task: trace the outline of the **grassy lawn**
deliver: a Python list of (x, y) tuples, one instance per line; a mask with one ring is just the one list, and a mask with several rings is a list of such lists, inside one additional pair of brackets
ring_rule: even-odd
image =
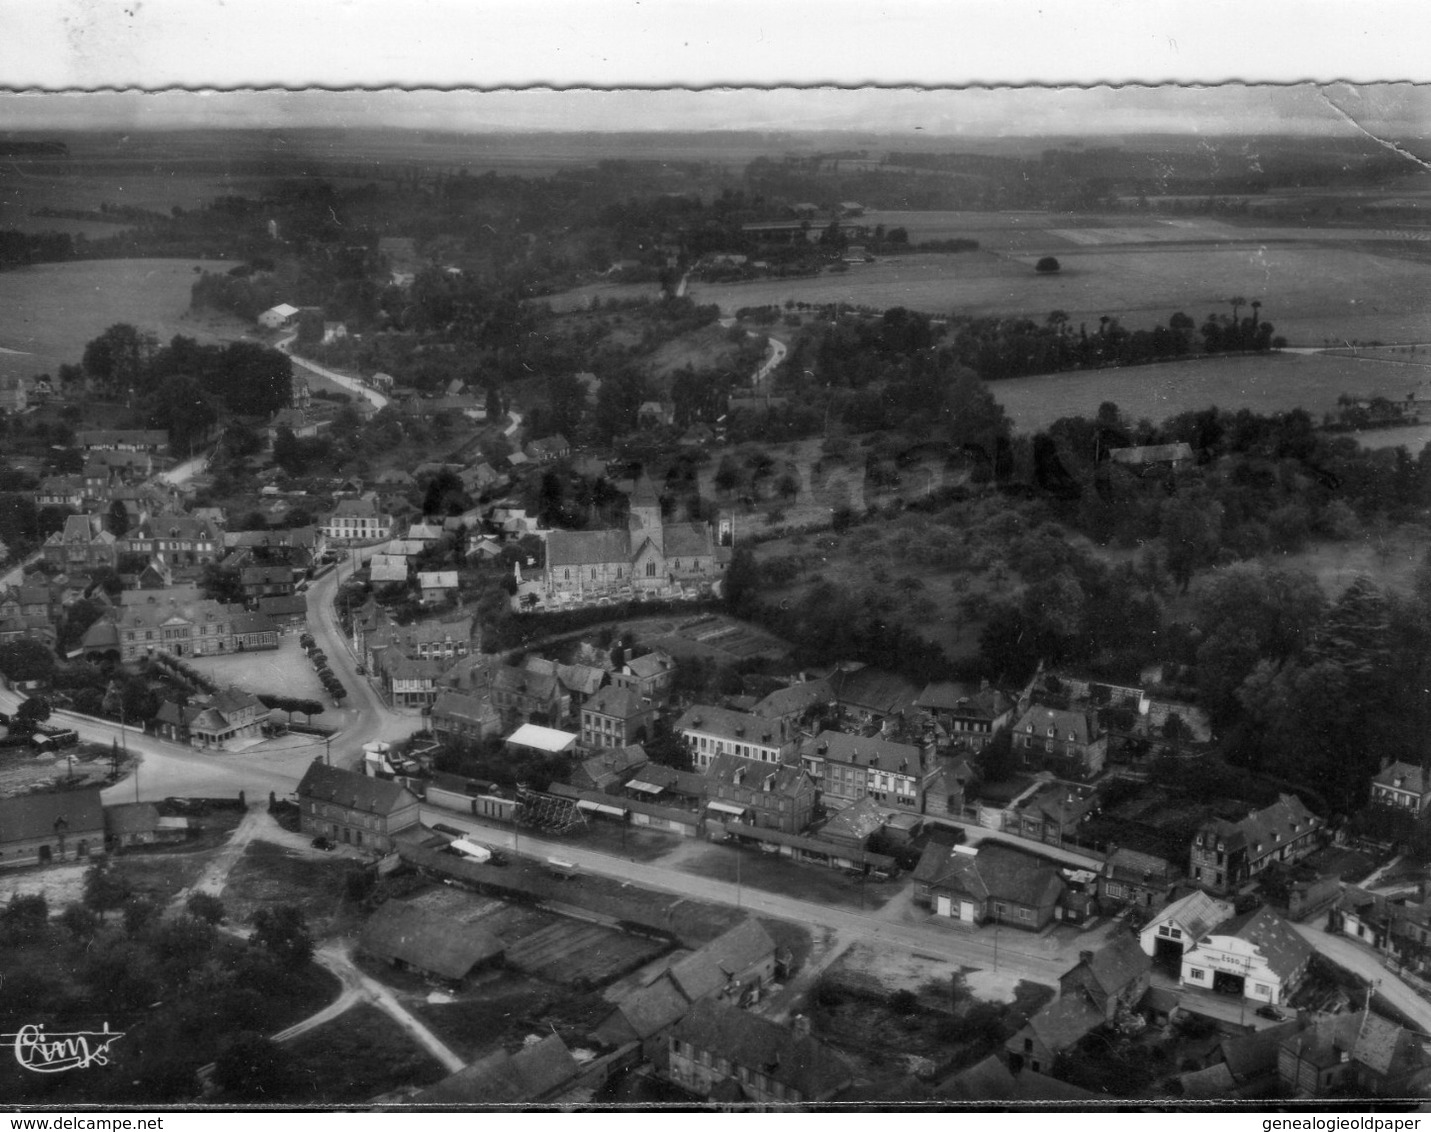
[(323, 685), (301, 647), (296, 632), (279, 636), (279, 649), (237, 653), (224, 656), (186, 657), (185, 661), (223, 685), (231, 684), (252, 692), (314, 699), (326, 703), (327, 697)]
[(142, 332), (153, 332), (162, 343), (178, 334), (209, 342), (235, 338), (241, 327), (236, 320), (189, 314), (189, 293), (198, 267), (213, 271), (227, 271), (233, 264), (225, 261), (138, 259), (63, 262), (30, 266), (0, 273), (0, 308), (7, 312), (0, 334), (0, 346), (21, 354), (0, 353), (0, 375), (54, 373), (62, 363), (79, 363), (85, 344), (115, 323), (132, 323)]
[(506, 971), (495, 978), (482, 980), (451, 1003), (414, 1003), (414, 1012), (441, 1040), (466, 1059), (474, 1060), (501, 1047), (518, 1045), (529, 1034), (550, 1034), (554, 1027), (569, 1044), (577, 1044), (611, 1012), (611, 1005), (594, 992), (574, 993), (570, 989)]
[(875, 910), (906, 891), (907, 885), (902, 883), (866, 881), (847, 876), (842, 871), (812, 863), (797, 863), (779, 855), (719, 846), (712, 846), (703, 853), (677, 864), (679, 871), (818, 903), (834, 904), (857, 909)]
[(246, 923), (259, 908), (281, 903), (294, 904), (302, 910), (315, 937), (325, 935), (344, 911), (344, 881), (349, 871), (356, 867), (348, 860), (302, 858), (286, 848), (270, 843), (255, 841), (245, 847), (243, 855), (229, 874), (222, 896), (233, 923)]
[(369, 1004), (360, 1004), (337, 1018), (285, 1044), (295, 1082), (287, 1099), (310, 1103), (359, 1103), (403, 1086), (427, 1086), (447, 1076), (447, 1070), (382, 1011)]

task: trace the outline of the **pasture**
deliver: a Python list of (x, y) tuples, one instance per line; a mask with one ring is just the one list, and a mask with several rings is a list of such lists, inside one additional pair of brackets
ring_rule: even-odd
[(0, 324), (0, 375), (32, 376), (43, 373), (54, 374), (61, 364), (79, 364), (85, 344), (116, 323), (126, 322), (156, 335), (161, 343), (179, 334), (205, 342), (225, 342), (238, 336), (246, 327), (236, 319), (214, 314), (189, 314), (190, 289), (199, 269), (225, 272), (232, 264), (222, 261), (158, 259), (123, 259), (42, 264), (0, 273), (0, 309), (6, 313)]
[[(897, 305), (934, 314), (1023, 317), (1042, 322), (1054, 308), (1066, 311), (1074, 328), (1085, 322), (1094, 330), (1101, 315), (1115, 317), (1128, 329), (1150, 329), (1181, 309), (1200, 322), (1209, 312), (1228, 313), (1227, 300), (1236, 295), (1263, 300), (1262, 317), (1293, 345), (1323, 346), (1329, 341), (1431, 342), (1431, 267), (1413, 260), (1375, 254), (1353, 245), (1321, 246), (1245, 243), (1136, 244), (1069, 247), (1054, 235), (1016, 253), (911, 254), (810, 277), (721, 284), (692, 282), (687, 293), (698, 303), (717, 303), (725, 315), (747, 306), (782, 305), (789, 299), (818, 305), (840, 303), (883, 309)], [(1037, 259), (1052, 251), (1064, 269), (1057, 275), (1038, 275), (1032, 268)], [(607, 286), (566, 293), (575, 301), (618, 295)]]
[[(1100, 402), (1113, 401), (1129, 418), (1160, 422), (1173, 415), (1215, 406), (1232, 410), (1246, 408), (1265, 414), (1301, 407), (1319, 420), (1323, 412), (1335, 412), (1338, 395), (1345, 393), (1368, 397), (1378, 395), (1399, 400), (1419, 384), (1420, 370), (1359, 361), (1353, 358), (1321, 354), (1278, 353), (1269, 355), (1212, 357), (1142, 366), (1035, 376), (990, 382), (990, 390), (1005, 409), (1018, 432), (1030, 433), (1045, 428), (1063, 416), (1095, 416)], [(1384, 446), (1385, 431), (1366, 434), (1375, 446)]]

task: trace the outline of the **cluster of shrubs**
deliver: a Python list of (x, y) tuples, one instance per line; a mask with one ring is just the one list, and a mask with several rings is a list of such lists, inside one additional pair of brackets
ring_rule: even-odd
[(191, 686), (209, 694), (217, 694), (218, 684), (199, 670), (168, 654), (156, 652), (152, 658), (155, 663), (164, 668)]

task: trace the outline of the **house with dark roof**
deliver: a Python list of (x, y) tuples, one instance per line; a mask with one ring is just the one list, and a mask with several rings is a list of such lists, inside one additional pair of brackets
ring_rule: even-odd
[(1142, 950), (1136, 937), (1126, 934), (1118, 934), (1100, 949), (1080, 951), (1080, 962), (1059, 978), (1060, 996), (1081, 994), (1111, 1022), (1119, 1010), (1132, 1011), (1148, 989), (1152, 962)]
[(566, 715), (566, 699), (556, 672), (536, 672), (507, 665), (498, 665), (487, 670), (488, 689), (493, 706), (501, 713), (505, 727), (539, 718), (554, 723)]
[(270, 618), (278, 631), (301, 630), (306, 627), (308, 614), (306, 597), (295, 594), (281, 597), (263, 597), (258, 600), (258, 612)]
[(327, 837), (331, 841), (382, 854), (392, 851), (394, 835), (419, 823), (419, 801), (401, 784), (326, 765), (316, 759), (298, 785), (301, 829), (306, 835)]
[(725, 753), (716, 758), (706, 772), (707, 792), (706, 807), (721, 821), (737, 820), (765, 829), (774, 829), (793, 834), (803, 831), (812, 820), (817, 792), (814, 783), (798, 764), (763, 765)]
[(753, 713), (768, 718), (782, 720), (792, 724), (799, 724), (817, 709), (832, 707), (835, 703), (835, 693), (828, 680), (822, 679), (801, 681), (773, 691), (754, 705)]
[(292, 567), (284, 565), (251, 565), (240, 570), (240, 579), (246, 599), (254, 602), (263, 597), (280, 597), (289, 596), (294, 593), (294, 579)]
[(524, 1045), (514, 1054), (499, 1050), (476, 1061), (441, 1081), (414, 1094), (410, 1102), (420, 1106), (497, 1106), (526, 1105), (554, 1101), (578, 1083), (582, 1069), (558, 1034), (553, 1033), (530, 1045)]
[(899, 812), (923, 813), (925, 809), (925, 790), (940, 768), (931, 744), (911, 744), (882, 738), (822, 729), (819, 734), (802, 742), (799, 749), (800, 759), (807, 772), (820, 784), (823, 802), (828, 809), (842, 808), (864, 797), (870, 797), (886, 809)]
[(1380, 1097), (1424, 1097), (1431, 1082), (1431, 1056), (1426, 1039), (1369, 1010), (1352, 1013), (1317, 1015), (1308, 1025), (1284, 1039), (1279, 1047), (1277, 1067), (1280, 1083), (1298, 1097), (1324, 1098), (1335, 1091), (1354, 1095)]
[(190, 833), (189, 819), (181, 816), (161, 816), (155, 803), (139, 802), (104, 806), (104, 816), (107, 845), (112, 849), (151, 844), (183, 842)]
[(1059, 1055), (1071, 1049), (1106, 1021), (1105, 1014), (1082, 993), (1061, 997), (1043, 1007), (1031, 1017), (1026, 1025), (1004, 1044), (1010, 1070), (1016, 1074), (1025, 1069), (1037, 1072), (1048, 1072)]
[(663, 972), (659, 977), (620, 999), (615, 1008), (592, 1032), (595, 1038), (607, 1045), (620, 1046), (630, 1042), (641, 1042), (644, 1061), (651, 1062), (658, 1072), (666, 1069), (667, 1036), (671, 1028), (684, 1017), (690, 1007), (690, 1001), (674, 983), (667, 972)]
[(106, 828), (99, 787), (50, 793), (29, 794), (0, 799), (0, 866), (29, 866), (84, 859), (104, 854)]
[(786, 1027), (734, 1007), (710, 1001), (697, 1002), (673, 1030), (668, 1041), (668, 1075), (672, 1081), (699, 1096), (763, 1108), (785, 1108), (832, 1099), (854, 1079), (852, 1070), (838, 1055), (799, 1026)]
[(913, 712), (920, 689), (899, 674), (866, 665), (840, 666), (827, 677), (839, 706), (863, 721), (876, 721)]
[(1019, 1105), (1038, 1105), (1041, 1113), (1069, 1110), (1069, 1106), (1080, 1106), (1073, 1111), (1085, 1111), (1087, 1102), (1098, 1100), (1098, 1095), (1033, 1069), (1026, 1064), (1016, 1075), (996, 1053), (942, 1081), (934, 1089), (935, 1099), (959, 1103), (1006, 1102)]
[(532, 460), (543, 463), (564, 458), (571, 453), (571, 444), (562, 434), (558, 433), (550, 436), (537, 439), (528, 443), (526, 447), (526, 453)]
[(226, 749), (260, 736), (262, 723), (268, 712), (257, 697), (246, 691), (230, 688), (221, 691), (205, 700), (196, 698), (191, 706), (200, 709), (186, 719), (190, 745), (204, 749)]
[(1010, 724), (1016, 704), (1013, 699), (985, 682), (976, 688), (949, 682), (935, 682), (927, 685), (914, 702), (916, 708), (927, 712), (944, 727), (954, 748), (973, 751), (982, 750), (995, 735)]
[(777, 946), (758, 921), (748, 918), (671, 966), (667, 972), (674, 985), (692, 1002), (704, 999), (739, 1001), (769, 984), (775, 976)]
[(477, 741), (502, 733), (502, 716), (485, 693), (475, 695), (442, 688), (437, 692), (429, 717), (431, 729), (438, 740), (459, 739)]
[(866, 797), (839, 811), (821, 826), (817, 833), (820, 838), (848, 848), (864, 849), (873, 835), (883, 829), (889, 814), (874, 798)]
[(657, 763), (649, 763), (626, 782), (623, 791), (626, 797), (662, 804), (671, 808), (697, 810), (703, 806), (707, 794), (708, 784), (705, 776), (693, 771), (683, 771)]
[(358, 945), (361, 952), (400, 968), (413, 971), (440, 980), (449, 985), (461, 987), (475, 970), (502, 962), (506, 944), (480, 927), (400, 900), (389, 900), (379, 907), (363, 926)]
[(1218, 819), (1206, 823), (1196, 831), (1190, 848), (1189, 874), (1193, 882), (1213, 892), (1224, 893), (1233, 891), (1274, 863), (1295, 861), (1311, 853), (1319, 846), (1324, 823), (1294, 794), (1281, 794), (1275, 803), (1236, 822)]
[(1288, 924), (1270, 908), (1262, 907), (1239, 915), (1212, 929), (1183, 952), (1179, 984), (1244, 996), (1248, 1000), (1274, 1005), (1284, 1002), (1301, 982), (1313, 953), (1309, 944)]
[(629, 688), (617, 686), (609, 686), (595, 692), (581, 707), (581, 744), (591, 749), (621, 747), (646, 741), (654, 715), (654, 707)]
[(1171, 863), (1162, 858), (1114, 845), (1109, 847), (1098, 879), (1097, 892), (1100, 907), (1106, 915), (1130, 906), (1146, 909), (1161, 907), (1167, 900), (1179, 875)]
[(1057, 870), (1032, 856), (997, 845), (974, 847), (930, 842), (913, 873), (915, 902), (939, 916), (980, 924), (991, 920), (1037, 932), (1052, 920), (1065, 887)]
[(1020, 768), (1026, 770), (1047, 770), (1064, 779), (1080, 781), (1095, 777), (1103, 769), (1107, 748), (1107, 736), (1101, 727), (1095, 712), (1056, 708), (1034, 704), (1022, 713), (1013, 726), (1013, 751)]
[(1375, 805), (1387, 806), (1420, 817), (1431, 805), (1431, 776), (1425, 768), (1400, 761), (1388, 763), (1373, 779), (1371, 785), (1371, 802)]
[(616, 795), (621, 794), (622, 788), (649, 763), (644, 749), (639, 743), (625, 746), (605, 749), (577, 764), (571, 775), (571, 785), (581, 789)]
[(1219, 1055), (1233, 1082), (1240, 1088), (1249, 1088), (1261, 1082), (1275, 1081), (1278, 1073), (1279, 1052), (1283, 1043), (1306, 1028), (1309, 1023), (1299, 1018), (1247, 1033), (1223, 1038), (1219, 1045)]
[(727, 754), (761, 764), (780, 764), (791, 760), (796, 748), (797, 734), (784, 722), (715, 705), (697, 704), (687, 709), (675, 723), (673, 731), (682, 736), (692, 757), (693, 764), (698, 771), (707, 771), (719, 754)]

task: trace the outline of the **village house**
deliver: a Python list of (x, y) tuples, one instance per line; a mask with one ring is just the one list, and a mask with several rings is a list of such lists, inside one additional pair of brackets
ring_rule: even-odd
[(392, 537), (394, 522), (393, 516), (380, 510), (374, 497), (370, 494), (358, 498), (341, 500), (323, 524), (324, 535), (335, 545), (346, 546), (384, 540)]
[(976, 691), (953, 683), (934, 683), (927, 685), (915, 701), (914, 707), (927, 712), (946, 730), (951, 747), (978, 752), (991, 741), (994, 735), (1009, 725), (1016, 705), (1011, 698), (984, 682)]
[(256, 697), (245, 691), (229, 688), (205, 699), (196, 697), (190, 705), (200, 708), (187, 723), (189, 744), (202, 749), (230, 749), (246, 740), (261, 738), (261, 725), (268, 711)]
[(267, 329), (274, 330), (286, 328), (293, 325), (293, 321), (300, 312), (301, 309), (286, 303), (281, 303), (260, 313), (257, 317), (258, 324)]
[(578, 789), (620, 795), (623, 789), (648, 763), (648, 758), (643, 747), (639, 743), (627, 746), (605, 749), (577, 764), (571, 775), (571, 784)]
[(1150, 469), (1161, 468), (1180, 468), (1190, 465), (1196, 458), (1190, 445), (1184, 442), (1170, 443), (1172, 444), (1110, 448), (1107, 453), (1111, 462), (1142, 472)]
[(915, 903), (927, 908), (935, 915), (981, 925), (990, 920), (1038, 932), (1053, 919), (1065, 886), (1057, 870), (1034, 857), (996, 845), (976, 848), (960, 845), (948, 845), (933, 841), (927, 846), (913, 874)]
[(0, 867), (30, 866), (80, 860), (103, 855), (105, 848), (105, 823), (99, 787), (48, 793), (35, 793), (0, 799)]
[(1240, 915), (1210, 930), (1183, 953), (1180, 985), (1240, 995), (1247, 999), (1275, 1006), (1288, 998), (1304, 976), (1312, 953), (1310, 946), (1283, 920), (1269, 908), (1263, 907)]
[(678, 1085), (702, 1097), (778, 1109), (829, 1100), (852, 1082), (853, 1072), (836, 1053), (811, 1037), (799, 1018), (788, 1028), (730, 1005), (704, 1000), (697, 1002), (671, 1032), (668, 1048), (668, 1075)]
[(1371, 804), (1386, 806), (1421, 817), (1431, 805), (1431, 777), (1424, 768), (1403, 762), (1398, 761), (1387, 763), (1373, 779), (1371, 785)]
[(645, 741), (654, 717), (654, 710), (650, 704), (642, 701), (636, 693), (627, 688), (613, 686), (600, 689), (581, 706), (581, 744), (587, 748), (621, 747)]
[(1162, 906), (1167, 900), (1177, 879), (1177, 873), (1169, 862), (1161, 858), (1117, 846), (1109, 846), (1098, 881), (1098, 897), (1100, 908), (1106, 915), (1132, 905), (1145, 910)]
[(388, 647), (370, 648), (369, 673), (376, 678), (394, 707), (426, 708), (435, 703), (439, 690), (439, 681), (451, 663), (443, 660), (414, 657)]
[(1005, 1043), (1005, 1052), (1011, 1073), (1019, 1074), (1025, 1070), (1040, 1073), (1050, 1072), (1058, 1056), (1074, 1047), (1105, 1021), (1103, 1013), (1083, 994), (1075, 994), (1061, 997), (1036, 1012), (1022, 1029)]
[(818, 710), (834, 707), (836, 695), (827, 679), (817, 679), (798, 682), (771, 692), (757, 703), (752, 710), (754, 714), (782, 722), (790, 726), (797, 726), (809, 716)]
[(569, 702), (555, 672), (541, 673), (506, 665), (499, 665), (485, 669), (491, 701), (501, 714), (505, 725), (510, 726), (517, 722), (530, 722), (537, 719), (555, 722), (565, 717)]
[(705, 772), (719, 754), (729, 754), (758, 763), (780, 764), (791, 760), (796, 750), (797, 735), (781, 722), (717, 706), (697, 704), (687, 709), (677, 721), (673, 730), (681, 736), (692, 756), (693, 764), (698, 771)]
[(1353, 1013), (1319, 1014), (1304, 1027), (1283, 1040), (1278, 1051), (1277, 1070), (1281, 1084), (1299, 1098), (1320, 1098), (1335, 1094), (1398, 1098), (1424, 1096), (1431, 1081), (1431, 1056), (1422, 1037), (1368, 1010)]
[(473, 695), (447, 689), (439, 691), (432, 705), (429, 721), (430, 727), (438, 741), (460, 740), (474, 742), (500, 734), (502, 726), (501, 715), (486, 696)]
[(260, 612), (245, 612), (236, 614), (233, 619), (234, 647), (236, 651), (249, 651), (271, 649), (277, 649), (279, 645), (279, 629), (271, 618)]
[(840, 665), (826, 677), (835, 694), (835, 701), (839, 707), (862, 724), (900, 717), (911, 716), (915, 713), (914, 703), (921, 690), (900, 674), (854, 662)]
[(888, 809), (924, 813), (925, 789), (940, 768), (930, 748), (873, 737), (823, 730), (800, 745), (800, 759), (807, 772), (820, 784), (823, 803), (829, 809), (837, 809), (869, 796)]
[(1132, 1012), (1148, 989), (1152, 962), (1142, 950), (1136, 937), (1126, 934), (1118, 934), (1097, 951), (1089, 950), (1080, 951), (1080, 962), (1059, 978), (1060, 997), (1081, 993), (1102, 1014), (1104, 1021), (1112, 1021), (1119, 1010)]
[(271, 620), (277, 630), (281, 632), (305, 629), (307, 624), (307, 599), (301, 595), (294, 594), (282, 597), (261, 597), (258, 601), (258, 612)]
[(455, 569), (444, 571), (422, 571), (417, 575), (421, 601), (425, 604), (442, 604), (458, 589), (458, 573)]
[(246, 600), (254, 602), (263, 597), (278, 597), (289, 596), (294, 593), (294, 581), (292, 568), (285, 566), (251, 566), (241, 569), (240, 580)]
[(188, 515), (167, 513), (156, 515), (139, 523), (119, 540), (119, 552), (151, 556), (161, 555), (173, 566), (200, 566), (218, 562), (223, 552), (222, 530), (212, 521)]
[(569, 456), (571, 452), (571, 444), (561, 433), (531, 441), (526, 445), (526, 453), (532, 460), (542, 463), (549, 462)]
[(396, 554), (374, 554), (368, 561), (369, 581), (375, 585), (394, 583), (406, 583), (409, 577), (410, 569), (406, 555)]
[(799, 765), (762, 766), (730, 754), (718, 755), (706, 772), (707, 786), (707, 809), (715, 811), (722, 822), (734, 820), (793, 834), (803, 832), (812, 819), (817, 792), (815, 785)]
[(310, 836), (323, 836), (334, 842), (381, 854), (393, 851), (393, 835), (419, 824), (419, 803), (417, 798), (398, 783), (324, 765), (321, 760), (314, 760), (297, 788), (302, 832)]
[(189, 819), (181, 816), (161, 816), (155, 803), (149, 802), (109, 804), (104, 809), (106, 844), (110, 851), (136, 846), (184, 842), (191, 832)]
[(862, 850), (867, 848), (869, 841), (884, 828), (890, 816), (878, 802), (867, 796), (838, 811), (818, 829), (817, 837), (846, 848)]
[(1067, 710), (1033, 705), (1021, 714), (1014, 725), (1012, 750), (1022, 770), (1047, 770), (1061, 778), (1078, 781), (1094, 777), (1102, 771), (1107, 750), (1107, 737), (1100, 727), (1095, 712)]
[(48, 506), (66, 507), (78, 511), (87, 499), (86, 485), (83, 475), (60, 475), (46, 477), (41, 480), (36, 495), (36, 505), (42, 508)]
[(558, 1034), (552, 1033), (540, 1040), (523, 1046), (512, 1054), (501, 1048), (478, 1059), (452, 1075), (414, 1094), (410, 1103), (436, 1111), (462, 1106), (487, 1109), (538, 1104), (561, 1104), (569, 1095), (573, 1103), (590, 1096), (594, 1084), (599, 1084), (605, 1078), (586, 1076), (591, 1072), (575, 1059)]
[(1308, 810), (1296, 795), (1281, 794), (1276, 802), (1236, 823), (1223, 820), (1210, 821), (1197, 831), (1190, 847), (1189, 874), (1194, 882), (1214, 892), (1223, 893), (1235, 890), (1275, 862), (1293, 862), (1318, 848), (1323, 821)]
[(612, 672), (609, 677), (612, 686), (629, 688), (644, 700), (656, 705), (664, 705), (669, 698), (671, 685), (676, 671), (676, 663), (672, 657), (660, 650), (654, 650), (641, 656), (626, 660), (619, 672)]
[(169, 447), (169, 434), (167, 430), (80, 430), (75, 435), (76, 445), (88, 451), (103, 450), (159, 453)]

